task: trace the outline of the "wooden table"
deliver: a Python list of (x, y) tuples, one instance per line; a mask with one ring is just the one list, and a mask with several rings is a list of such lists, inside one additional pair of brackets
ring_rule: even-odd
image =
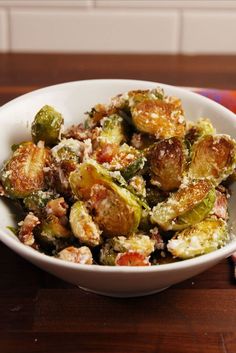
[[(111, 352), (118, 353), (194, 353), (236, 353), (236, 290), (230, 260), (226, 260), (204, 273), (158, 294), (146, 297), (131, 299), (113, 299), (84, 292), (38, 269), (18, 256), (0, 243), (0, 267), (1, 271), (0, 290), (0, 353), (48, 352), (85, 353)], [(128, 78), (158, 81), (176, 85), (210, 87), (236, 89), (236, 57), (209, 57), (136, 55), (44, 55), (0, 54), (0, 105), (19, 95), (40, 87), (66, 81), (96, 78)]]

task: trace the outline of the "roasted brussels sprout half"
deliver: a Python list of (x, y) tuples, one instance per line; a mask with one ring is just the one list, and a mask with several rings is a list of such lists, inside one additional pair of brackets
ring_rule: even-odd
[(217, 132), (216, 131), (211, 122), (208, 118), (201, 118), (195, 123), (192, 122), (188, 124), (188, 127), (187, 132), (185, 137), (187, 141), (191, 144), (192, 144), (198, 139), (206, 135), (213, 135)]
[[(104, 265), (112, 265), (110, 266), (118, 265), (122, 265), (116, 262), (120, 257), (121, 254), (126, 254), (128, 253), (133, 254), (137, 254), (137, 256), (131, 256), (130, 260), (128, 256), (125, 256), (123, 265), (130, 265), (131, 259), (139, 261), (140, 259), (144, 260), (154, 251), (155, 247), (155, 240), (151, 239), (148, 235), (140, 234), (134, 234), (127, 238), (123, 236), (114, 237), (105, 241), (100, 251), (100, 262)], [(125, 260), (126, 257), (127, 263)]]
[(111, 245), (108, 241), (103, 244), (100, 250), (99, 258), (99, 262), (103, 265), (111, 266), (115, 266), (115, 261), (117, 256), (117, 252), (115, 252)]
[(107, 170), (93, 161), (91, 161), (79, 165), (76, 171), (72, 172), (69, 179), (72, 190), (77, 197), (83, 200), (90, 200), (95, 215), (94, 219), (107, 236), (126, 235), (133, 233), (137, 228), (139, 224), (141, 216), (141, 207), (136, 197), (129, 191), (122, 187), (115, 184), (112, 179)]
[(113, 114), (113, 115), (106, 117), (102, 120), (102, 130), (99, 137), (99, 142), (102, 142), (115, 144), (120, 145), (125, 142), (127, 141), (126, 131), (125, 127), (126, 129), (125, 123), (122, 117), (116, 114)]
[(217, 135), (213, 136), (209, 135), (204, 136), (193, 145), (192, 152), (192, 160), (189, 169), (189, 176), (194, 179), (207, 178), (212, 180), (215, 184), (219, 184), (223, 180), (227, 178), (233, 171), (236, 165), (236, 145), (235, 141), (226, 135)]
[(186, 158), (187, 154), (185, 145), (181, 139), (174, 137), (173, 138), (161, 140), (155, 144), (150, 150), (148, 159), (149, 159), (152, 181), (153, 184), (158, 186), (161, 189), (165, 191), (171, 191), (176, 189), (180, 186), (182, 178), (186, 165)]
[(117, 114), (119, 111), (114, 105), (106, 106), (102, 104), (98, 104), (92, 108), (91, 111), (87, 112), (88, 117), (86, 120), (84, 125), (86, 129), (91, 129), (99, 125), (103, 119), (104, 118), (114, 114)]
[(85, 244), (92, 247), (99, 245), (101, 242), (101, 232), (98, 227), (93, 221), (83, 201), (76, 201), (72, 206), (70, 211), (70, 215), (69, 219), (72, 231), (75, 237), (79, 239), (80, 243)]
[(92, 191), (91, 197), (90, 201), (94, 215), (94, 219), (95, 221), (103, 231), (104, 235), (112, 237), (112, 236), (121, 235), (127, 236), (137, 229), (140, 221), (141, 215), (141, 208), (139, 204), (134, 197), (128, 190), (122, 191), (117, 192), (106, 187), (98, 184), (93, 186)]
[(63, 224), (62, 223), (60, 219), (54, 215), (50, 215), (45, 218), (41, 220), (41, 223), (37, 233), (37, 241), (44, 247), (55, 247), (56, 249), (60, 249), (61, 247), (65, 247), (66, 244), (71, 241), (72, 235), (72, 234), (70, 230)]
[(32, 124), (31, 129), (32, 138), (35, 143), (39, 141), (44, 141), (47, 146), (52, 146), (58, 143), (60, 139), (60, 135), (62, 126), (64, 122), (62, 115), (58, 112), (51, 106), (46, 105), (40, 109), (40, 110), (36, 115)]
[(79, 248), (77, 248), (73, 246), (69, 246), (59, 252), (57, 255), (58, 258), (65, 261), (68, 261), (80, 264), (87, 264), (91, 265), (93, 263), (93, 259), (92, 254), (89, 248), (85, 246), (83, 246)]
[(54, 158), (56, 162), (60, 162), (64, 160), (71, 160), (76, 162), (80, 162), (81, 156), (83, 152), (83, 143), (80, 141), (71, 138), (69, 139), (63, 139), (62, 141), (52, 148), (52, 155)]
[(137, 129), (141, 132), (148, 133), (155, 136), (157, 138), (168, 138), (176, 136), (177, 137), (183, 137), (185, 133), (185, 120), (180, 100), (176, 99), (172, 99), (172, 101), (156, 100), (147, 99), (136, 104), (131, 108), (132, 119), (133, 123)]
[(209, 214), (213, 207), (215, 202), (215, 191), (210, 181), (206, 180), (197, 180), (199, 181), (194, 181), (185, 186), (185, 185), (178, 189), (178, 191), (174, 193), (165, 201), (158, 204), (153, 208), (151, 217), (151, 221), (160, 225), (163, 230), (180, 230), (185, 228), (202, 220)]
[(221, 219), (213, 218), (206, 218), (206, 219), (192, 226), (181, 231), (176, 233), (174, 237), (170, 240), (167, 245), (168, 251), (172, 253), (173, 256), (178, 257), (182, 259), (187, 259), (214, 251), (220, 248), (226, 244), (229, 240), (229, 235), (226, 222)]
[(116, 114), (103, 118), (101, 122), (102, 127), (98, 137), (96, 143), (93, 143), (93, 147), (95, 151), (94, 154), (95, 159), (100, 163), (110, 163), (119, 151), (120, 145), (127, 141), (126, 131), (126, 127), (125, 122), (122, 117)]
[(111, 245), (115, 251), (120, 252), (134, 251), (137, 252), (141, 253), (145, 256), (148, 256), (154, 251), (155, 241), (152, 239), (147, 235), (140, 233), (136, 233), (138, 234), (134, 234), (127, 238), (123, 236), (114, 237), (108, 240), (109, 241), (111, 242)]
[(36, 191), (44, 189), (45, 185), (45, 175), (43, 170), (47, 163), (49, 156), (49, 151), (43, 147), (37, 146), (31, 142), (26, 142), (21, 144), (20, 144), (4, 167), (1, 172), (1, 180), (3, 185), (6, 192), (10, 197), (17, 198), (24, 198)]

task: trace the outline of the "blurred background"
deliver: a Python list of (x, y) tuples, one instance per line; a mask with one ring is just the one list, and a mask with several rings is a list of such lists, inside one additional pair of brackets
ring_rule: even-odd
[(0, 1), (0, 52), (27, 52), (104, 53), (144, 53), (167, 54), (236, 54), (236, 1), (190, 0), (181, 1), (177, 0), (167, 1), (149, 0), (25, 0)]

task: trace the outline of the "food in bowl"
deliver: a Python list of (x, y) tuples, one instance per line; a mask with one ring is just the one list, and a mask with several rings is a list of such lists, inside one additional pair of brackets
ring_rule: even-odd
[(163, 89), (155, 88), (147, 90), (133, 90), (113, 97), (108, 105), (99, 103), (87, 113), (87, 118), (83, 124), (73, 125), (67, 129), (63, 128), (64, 120), (61, 114), (53, 107), (46, 105), (41, 108), (32, 121), (31, 129), (32, 141), (26, 141), (12, 146), (12, 155), (6, 162), (1, 171), (2, 195), (20, 203), (24, 216), (15, 231), (21, 242), (41, 252), (66, 261), (90, 265), (95, 264), (115, 266), (149, 266), (188, 259), (211, 252), (222, 247), (230, 241), (230, 235), (228, 223), (228, 200), (230, 196), (229, 186), (233, 179), (236, 162), (236, 141), (227, 134), (217, 134), (209, 118), (200, 118), (196, 123), (187, 120), (180, 99), (164, 93)]

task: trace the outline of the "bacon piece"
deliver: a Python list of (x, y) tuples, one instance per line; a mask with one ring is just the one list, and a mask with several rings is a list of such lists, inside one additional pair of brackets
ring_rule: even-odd
[(66, 216), (67, 211), (68, 207), (68, 206), (63, 197), (59, 197), (61, 198), (54, 199), (49, 201), (47, 204), (45, 209), (48, 215), (52, 214), (60, 218), (61, 217)]
[(228, 203), (226, 195), (222, 193), (217, 190), (216, 191), (216, 200), (213, 209), (212, 213), (218, 217), (219, 218), (223, 218), (221, 219), (227, 220), (228, 218), (228, 214), (227, 209)]
[(80, 141), (87, 140), (85, 139), (91, 138), (91, 130), (87, 129), (84, 128), (83, 124), (79, 124), (77, 125), (73, 125), (63, 134), (67, 139), (70, 138), (76, 139)]
[(90, 264), (90, 266), (93, 262), (92, 254), (89, 248), (85, 246), (78, 248), (71, 246), (64, 249), (58, 253), (58, 257), (59, 259), (71, 262), (82, 264)]
[(37, 244), (35, 242), (33, 231), (36, 226), (40, 224), (38, 217), (36, 217), (31, 211), (25, 218), (23, 222), (22, 223), (20, 222), (21, 227), (19, 233), (19, 240), (26, 245), (30, 246), (34, 248), (37, 248)]
[(116, 266), (150, 266), (150, 263), (147, 257), (140, 253), (135, 251), (128, 251), (130, 252), (119, 253), (116, 258), (115, 263)]
[(100, 163), (110, 163), (116, 154), (118, 150), (118, 148), (116, 144), (106, 144), (102, 146), (98, 148), (98, 149), (96, 152), (96, 160)]

